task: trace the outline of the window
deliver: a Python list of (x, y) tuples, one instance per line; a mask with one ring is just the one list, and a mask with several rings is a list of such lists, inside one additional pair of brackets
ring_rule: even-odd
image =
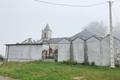
[(47, 34), (45, 32), (44, 34), (44, 38), (47, 38)]

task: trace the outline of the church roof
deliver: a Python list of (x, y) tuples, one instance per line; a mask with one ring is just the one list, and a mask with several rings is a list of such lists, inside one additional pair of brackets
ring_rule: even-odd
[(70, 41), (70, 38), (63, 37), (65, 38), (51, 38), (48, 42), (52, 44), (56, 44), (62, 40), (65, 39), (69, 41)]
[(48, 24), (47, 24), (45, 28), (44, 27), (44, 31), (51, 31), (51, 30)]
[(83, 30), (83, 31), (71, 37), (67, 37), (59, 38), (51, 38), (48, 42), (48, 43), (55, 44), (56, 44), (62, 40), (65, 39), (69, 41), (71, 41), (77, 38), (79, 38), (83, 40), (86, 40), (92, 37), (94, 37), (100, 40), (101, 39), (103, 38), (99, 36), (98, 36), (91, 32), (87, 30)]

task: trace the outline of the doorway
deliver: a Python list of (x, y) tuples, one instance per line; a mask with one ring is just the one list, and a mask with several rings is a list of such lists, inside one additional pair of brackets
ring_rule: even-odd
[(57, 62), (58, 58), (58, 49), (52, 50), (54, 49), (50, 48), (47, 50), (43, 50), (42, 53), (42, 60), (47, 61), (53, 61)]

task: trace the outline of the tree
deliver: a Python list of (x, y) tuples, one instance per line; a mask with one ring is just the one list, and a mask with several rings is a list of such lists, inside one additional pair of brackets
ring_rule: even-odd
[[(107, 34), (108, 34), (108, 29), (109, 27), (104, 25), (103, 22), (91, 22), (93, 23), (89, 23), (84, 29), (85, 29), (91, 32), (97, 34), (95, 35), (104, 36)], [(113, 25), (113, 30), (114, 36), (120, 39), (120, 34), (119, 36), (120, 32), (120, 23), (117, 23), (114, 27)]]
[(84, 29), (85, 29), (95, 34), (100, 36), (104, 36), (106, 34), (107, 28), (103, 23), (104, 22), (91, 22), (93, 23), (89, 23)]

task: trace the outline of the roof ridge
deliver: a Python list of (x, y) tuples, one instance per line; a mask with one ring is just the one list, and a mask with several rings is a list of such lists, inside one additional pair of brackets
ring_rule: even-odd
[(79, 37), (84, 40), (85, 40), (92, 36), (98, 36), (96, 35), (90, 31), (86, 29), (85, 29), (80, 32), (71, 37), (71, 41), (72, 40), (78, 37)]

